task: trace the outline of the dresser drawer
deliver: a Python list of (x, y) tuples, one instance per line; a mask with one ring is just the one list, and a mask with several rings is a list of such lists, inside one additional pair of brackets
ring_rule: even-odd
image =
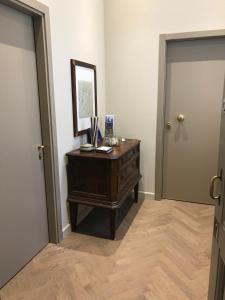
[(113, 148), (112, 152), (108, 154), (93, 152), (82, 152), (79, 150), (72, 151), (67, 153), (68, 163), (67, 167), (68, 183), (68, 200), (81, 204), (106, 207), (114, 209), (122, 204), (129, 192), (131, 192), (137, 184), (140, 178), (140, 141), (136, 140), (128, 140), (117, 147)]
[(120, 170), (122, 168), (128, 163), (139, 155), (139, 151), (138, 147), (136, 147), (132, 149), (122, 157), (120, 158), (119, 162), (119, 166)]
[(127, 164), (124, 168), (120, 170), (118, 178), (118, 191), (124, 190), (123, 189), (127, 186), (125, 185), (130, 185), (133, 180), (137, 177), (138, 177), (139, 171), (138, 164), (138, 160), (136, 159), (132, 159), (129, 164)]

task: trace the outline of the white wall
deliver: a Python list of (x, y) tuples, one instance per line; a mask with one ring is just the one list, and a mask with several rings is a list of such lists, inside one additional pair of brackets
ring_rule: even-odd
[[(66, 205), (67, 191), (66, 168), (65, 153), (79, 146), (79, 139), (74, 139), (73, 134), (70, 65), (71, 58), (85, 61), (97, 65), (98, 99), (98, 108), (99, 114), (102, 120), (105, 113), (105, 72), (104, 55), (106, 55), (106, 84), (107, 112), (116, 114), (116, 134), (122, 136), (142, 139), (142, 158), (141, 162), (143, 178), (141, 189), (147, 192), (154, 193), (155, 144), (156, 130), (157, 89), (158, 79), (158, 41), (160, 33), (166, 33), (225, 28), (225, 0), (195, 0), (183, 1), (173, 0), (169, 1), (157, 0), (57, 0), (38, 0), (49, 6), (50, 11), (53, 59), (53, 67), (55, 98), (59, 160), (60, 182), (63, 227), (68, 226), (68, 217)], [(104, 4), (105, 6), (105, 41), (104, 38)]]
[(61, 196), (62, 222), (64, 229), (68, 224), (68, 215), (66, 206), (67, 192), (66, 164), (65, 153), (79, 147), (80, 140), (73, 137), (72, 105), (71, 84), (70, 61), (71, 58), (95, 64), (97, 67), (98, 103), (98, 112), (100, 117), (104, 116), (105, 112), (105, 76), (104, 53), (104, 13), (103, 0), (69, 0), (63, 1), (57, 0), (40, 0), (45, 4), (49, 6), (50, 10), (50, 18), (52, 42), (53, 66), (54, 85), (56, 113), (57, 131), (59, 158), (60, 186)]
[(158, 63), (159, 34), (203, 30), (220, 29), (225, 28), (225, 4), (224, 0), (191, 0), (187, 1), (173, 0), (168, 1), (162, 0), (105, 0), (105, 42), (106, 50), (105, 54), (106, 60), (106, 109), (108, 113), (114, 113), (116, 117), (116, 135), (133, 138), (138, 138), (142, 140), (142, 154), (141, 165), (143, 177), (141, 189), (146, 192), (154, 193), (155, 151), (157, 107)]

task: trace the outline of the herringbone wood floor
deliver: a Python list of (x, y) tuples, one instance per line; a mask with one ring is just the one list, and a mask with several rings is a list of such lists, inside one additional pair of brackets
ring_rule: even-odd
[(131, 299), (170, 300), (200, 300), (207, 299), (207, 295), (210, 259), (212, 229), (213, 225), (213, 208), (209, 206), (164, 200), (160, 202), (146, 200), (142, 203), (135, 204), (119, 228), (116, 241), (106, 240), (78, 234), (72, 234), (59, 245), (49, 245), (11, 281), (0, 291), (2, 299), (15, 299), (40, 300), (44, 299), (71, 300), (75, 299), (82, 300), (120, 299), (127, 300)]

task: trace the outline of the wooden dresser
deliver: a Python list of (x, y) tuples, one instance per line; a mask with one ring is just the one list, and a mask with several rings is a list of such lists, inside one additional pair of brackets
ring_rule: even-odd
[(110, 216), (110, 238), (114, 240), (117, 227), (117, 210), (126, 199), (131, 191), (134, 190), (136, 203), (138, 200), (138, 188), (140, 177), (140, 140), (128, 140), (125, 142), (121, 143), (119, 147), (114, 147), (112, 152), (108, 154), (105, 154), (93, 152), (82, 152), (78, 150), (67, 153), (68, 161), (67, 169), (68, 179), (68, 199), (70, 211), (70, 216), (72, 231), (76, 231), (78, 207), (79, 204), (104, 207), (111, 210)]

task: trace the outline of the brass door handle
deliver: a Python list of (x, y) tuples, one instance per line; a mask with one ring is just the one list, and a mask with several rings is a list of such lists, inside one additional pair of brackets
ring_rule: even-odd
[(183, 114), (179, 114), (177, 117), (177, 119), (179, 122), (183, 122), (185, 118)]
[(39, 159), (40, 161), (43, 157), (43, 151), (45, 147), (44, 145), (40, 145), (38, 146), (37, 146), (39, 154)]
[(39, 145), (38, 147), (38, 151), (40, 149), (44, 149), (46, 147), (43, 145)]
[(221, 195), (214, 195), (214, 191), (216, 179), (217, 181), (218, 179), (221, 180), (221, 176), (214, 176), (213, 178), (212, 176), (210, 187), (210, 197), (215, 200), (219, 200)]

